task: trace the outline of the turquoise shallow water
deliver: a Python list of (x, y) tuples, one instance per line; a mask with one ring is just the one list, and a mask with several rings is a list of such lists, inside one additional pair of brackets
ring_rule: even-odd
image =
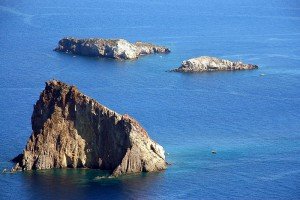
[[(76, 85), (81, 91), (122, 114), (127, 113), (136, 118), (146, 129), (152, 138), (164, 146), (168, 153), (167, 158), (172, 165), (165, 172), (138, 175), (117, 179), (94, 179), (104, 173), (98, 170), (54, 170), (0, 175), (0, 199), (111, 199), (115, 198), (134, 199), (300, 199), (300, 193), (300, 58), (300, 3), (296, 1), (285, 1), (273, 0), (269, 1), (247, 0), (237, 2), (232, 0), (226, 1), (212, 0), (208, 1), (160, 1), (142, 2), (133, 0), (123, 1), (31, 1), (12, 1), (2, 0), (0, 4), (0, 115), (0, 168), (11, 166), (9, 160), (22, 151), (31, 131), (30, 119), (33, 107), (47, 80), (54, 78)], [(65, 55), (52, 51), (59, 39), (65, 36), (88, 37), (125, 38), (133, 42), (139, 40), (165, 45), (171, 48), (172, 54), (147, 56), (135, 61), (117, 61)], [(242, 61), (259, 65), (260, 70), (248, 71), (195, 74), (169, 73), (165, 71), (180, 65), (181, 60), (202, 55), (206, 55)], [(212, 149), (218, 150), (216, 155), (211, 154)]]

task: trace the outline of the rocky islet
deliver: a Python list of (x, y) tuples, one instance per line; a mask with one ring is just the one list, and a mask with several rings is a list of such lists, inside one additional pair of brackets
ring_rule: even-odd
[(166, 47), (162, 46), (155, 45), (150, 43), (141, 42), (131, 43), (126, 40), (122, 39), (106, 39), (98, 38), (80, 39), (72, 37), (67, 37), (60, 40), (57, 47), (53, 50), (60, 52), (72, 53), (73, 54), (92, 57), (102, 57), (115, 59), (128, 60), (133, 60), (138, 58), (143, 55), (159, 53), (169, 53), (170, 49)]
[(248, 70), (257, 69), (258, 67), (257, 65), (249, 64), (245, 64), (241, 62), (234, 62), (227, 60), (214, 57), (205, 56), (201, 56), (201, 57), (194, 58), (183, 61), (180, 67), (170, 70), (173, 72), (181, 72), (185, 73), (192, 72), (190, 73), (201, 72), (222, 71), (227, 71), (244, 70)]
[(133, 118), (128, 115), (121, 115), (109, 109), (83, 94), (74, 86), (70, 86), (60, 81), (53, 80), (46, 83), (46, 87), (42, 92), (39, 99), (34, 106), (34, 110), (31, 118), (32, 124), (32, 133), (22, 154), (19, 155), (13, 160), (16, 164), (13, 171), (24, 170), (62, 168), (94, 168), (110, 171), (111, 175), (115, 176), (132, 173), (158, 171), (166, 169), (167, 165), (164, 149), (150, 138), (144, 128)]

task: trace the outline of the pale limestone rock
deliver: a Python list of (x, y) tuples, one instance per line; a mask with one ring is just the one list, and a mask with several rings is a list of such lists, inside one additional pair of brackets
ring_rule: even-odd
[(258, 67), (257, 65), (249, 64), (244, 64), (241, 62), (233, 62), (228, 60), (220, 59), (214, 57), (202, 56), (203, 57), (194, 58), (187, 60), (183, 61), (180, 67), (177, 68), (170, 71), (179, 72), (197, 72), (218, 71), (225, 71), (244, 70), (248, 70), (257, 69)]
[(60, 40), (57, 48), (55, 48), (55, 51), (70, 53), (79, 55), (95, 57), (103, 57), (117, 59), (131, 59), (129, 60), (136, 59), (142, 55), (158, 53), (169, 53), (170, 51), (168, 48), (147, 43), (138, 42), (134, 44), (127, 41), (123, 39), (103, 39), (99, 38), (85, 39), (69, 38), (65, 38)]

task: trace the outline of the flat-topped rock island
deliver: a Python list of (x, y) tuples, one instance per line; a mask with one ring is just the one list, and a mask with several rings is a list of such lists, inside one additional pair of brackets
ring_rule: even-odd
[(31, 118), (33, 131), (22, 154), (13, 159), (16, 164), (13, 171), (26, 170), (60, 168), (93, 168), (107, 170), (114, 176), (132, 173), (158, 171), (166, 169), (167, 165), (164, 149), (150, 138), (144, 128), (133, 118), (128, 115), (121, 115), (100, 104), (95, 100), (84, 95), (75, 86), (71, 86), (59, 81), (53, 80), (46, 83), (46, 87), (42, 92), (39, 99), (34, 106), (34, 110)]
[(222, 71), (227, 71), (244, 70), (248, 70), (257, 69), (258, 67), (257, 65), (249, 64), (245, 64), (241, 62), (234, 62), (227, 60), (221, 59), (214, 57), (205, 56), (201, 56), (201, 57), (189, 59), (182, 62), (181, 66), (175, 69), (174, 69), (170, 71), (177, 72), (192, 72), (190, 73), (199, 72)]
[(70, 53), (78, 55), (94, 57), (102, 57), (116, 59), (132, 60), (137, 58), (143, 55), (159, 53), (169, 53), (170, 49), (166, 47), (162, 46), (155, 45), (150, 43), (141, 42), (131, 43), (126, 40), (122, 39), (106, 39), (98, 38), (80, 39), (72, 37), (67, 37), (60, 40), (57, 47), (53, 50), (60, 52)]

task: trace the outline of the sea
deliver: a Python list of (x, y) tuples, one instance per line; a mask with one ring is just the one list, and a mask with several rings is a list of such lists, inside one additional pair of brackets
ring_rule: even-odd
[[(164, 147), (169, 165), (167, 170), (161, 172), (136, 174), (112, 179), (97, 179), (103, 172), (99, 170), (75, 169), (62, 169), (0, 174), (0, 199), (143, 199), (300, 199), (300, 0), (153, 0), (149, 1), (129, 0), (47, 0), (43, 1), (27, 0), (0, 0), (0, 170), (12, 167), (11, 159), (22, 152), (31, 133), (31, 116), (34, 105), (48, 80), (57, 79), (77, 87), (80, 91), (121, 114), (129, 114), (139, 121), (153, 139)], [(82, 57), (53, 51), (60, 39), (69, 36), (84, 38), (123, 38), (131, 42), (143, 41), (166, 46), (171, 49), (172, 53), (143, 56), (133, 61), (119, 61), (110, 59)], [(210, 56), (259, 65), (259, 70), (184, 74), (167, 71), (179, 66), (183, 60), (200, 56)]]

